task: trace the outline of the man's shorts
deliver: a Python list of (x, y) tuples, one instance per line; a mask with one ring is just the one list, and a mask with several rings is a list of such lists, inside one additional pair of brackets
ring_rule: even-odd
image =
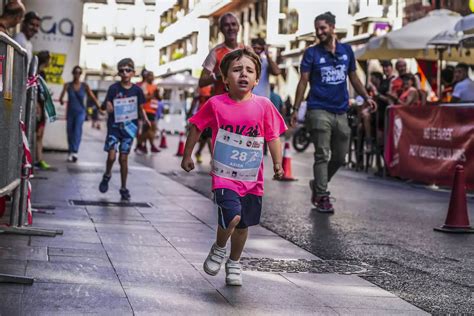
[(131, 150), (134, 138), (129, 135), (125, 130), (120, 128), (113, 127), (108, 129), (107, 137), (105, 143), (104, 147), (104, 151), (108, 152), (112, 149), (116, 151), (119, 150), (120, 153), (125, 154), (129, 154)]
[(201, 134), (200, 139), (204, 141), (212, 137), (212, 129), (210, 128), (206, 128)]
[(236, 192), (229, 189), (216, 189), (214, 192), (214, 199), (218, 212), (218, 223), (223, 229), (227, 229), (230, 223), (234, 218), (235, 216), (239, 215), (241, 219), (236, 228), (241, 229), (259, 224), (262, 207), (262, 197), (257, 195), (249, 194), (242, 197), (237, 194)]
[(147, 112), (146, 114), (149, 121), (150, 121), (151, 125), (150, 127), (147, 124), (143, 123), (142, 128), (142, 132), (143, 134), (147, 133), (149, 129), (155, 130), (155, 128), (156, 114), (149, 113)]

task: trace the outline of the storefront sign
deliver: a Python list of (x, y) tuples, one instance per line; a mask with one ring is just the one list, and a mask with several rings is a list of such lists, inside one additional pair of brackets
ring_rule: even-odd
[(474, 106), (432, 106), (416, 107), (394, 106), (389, 108), (388, 117), (387, 134), (385, 150), (385, 159), (390, 175), (406, 179), (411, 179), (428, 184), (451, 186), (456, 164), (461, 164), (465, 167), (467, 185), (468, 189), (474, 189)]

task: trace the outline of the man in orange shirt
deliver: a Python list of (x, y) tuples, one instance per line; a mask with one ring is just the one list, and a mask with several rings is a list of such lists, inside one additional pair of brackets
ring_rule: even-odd
[[(201, 101), (206, 101), (210, 96), (222, 94), (226, 92), (226, 88), (223, 81), (219, 68), (221, 62), (225, 55), (237, 49), (244, 48), (243, 44), (238, 43), (238, 36), (240, 25), (238, 20), (234, 13), (229, 12), (222, 15), (219, 19), (219, 28), (224, 36), (224, 42), (211, 49), (203, 64), (203, 69), (198, 83), (200, 88), (202, 89), (211, 85), (213, 86), (213, 92), (206, 96), (201, 89), (200, 92), (200, 107), (205, 103)], [(202, 163), (201, 153), (207, 142), (210, 148), (210, 139), (212, 135), (212, 131), (209, 129), (205, 129), (201, 135), (199, 148), (196, 153), (196, 160), (198, 163)]]
[(214, 91), (213, 96), (227, 92), (221, 76), (219, 69), (220, 64), (224, 56), (228, 53), (237, 49), (244, 48), (243, 44), (238, 43), (238, 36), (240, 25), (236, 16), (233, 13), (229, 12), (221, 16), (219, 20), (219, 26), (220, 30), (224, 36), (224, 42), (213, 48), (209, 53), (203, 64), (203, 70), (199, 82), (199, 87), (202, 88), (209, 85), (214, 85)]
[(144, 110), (147, 116), (149, 121), (151, 122), (151, 126), (143, 125), (141, 134), (138, 136), (137, 153), (146, 154), (147, 152), (147, 140), (149, 141), (151, 146), (150, 151), (153, 153), (157, 153), (161, 151), (154, 145), (154, 140), (156, 133), (157, 127), (156, 116), (158, 108), (158, 97), (159, 99), (158, 87), (153, 83), (154, 79), (154, 73), (150, 71), (146, 71), (143, 75), (144, 79), (145, 79), (141, 85), (143, 91), (145, 96), (146, 102), (144, 105)]

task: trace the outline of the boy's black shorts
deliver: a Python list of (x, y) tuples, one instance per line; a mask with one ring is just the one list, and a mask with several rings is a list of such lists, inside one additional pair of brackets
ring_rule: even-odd
[(236, 228), (241, 229), (259, 224), (261, 215), (262, 205), (262, 197), (257, 195), (249, 194), (242, 197), (238, 195), (235, 191), (228, 189), (214, 189), (214, 199), (218, 212), (218, 224), (224, 229), (226, 229), (235, 216), (239, 215), (242, 218)]

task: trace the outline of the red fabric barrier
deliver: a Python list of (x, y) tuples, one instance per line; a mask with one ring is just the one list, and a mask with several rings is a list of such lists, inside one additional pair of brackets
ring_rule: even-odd
[(464, 166), (466, 174), (466, 185), (468, 189), (474, 189), (474, 106), (431, 106), (417, 107), (393, 106), (388, 108), (388, 114), (387, 135), (384, 155), (388, 170), (390, 175), (406, 179), (411, 179), (425, 183), (447, 186), (451, 186), (456, 164), (460, 164)]

